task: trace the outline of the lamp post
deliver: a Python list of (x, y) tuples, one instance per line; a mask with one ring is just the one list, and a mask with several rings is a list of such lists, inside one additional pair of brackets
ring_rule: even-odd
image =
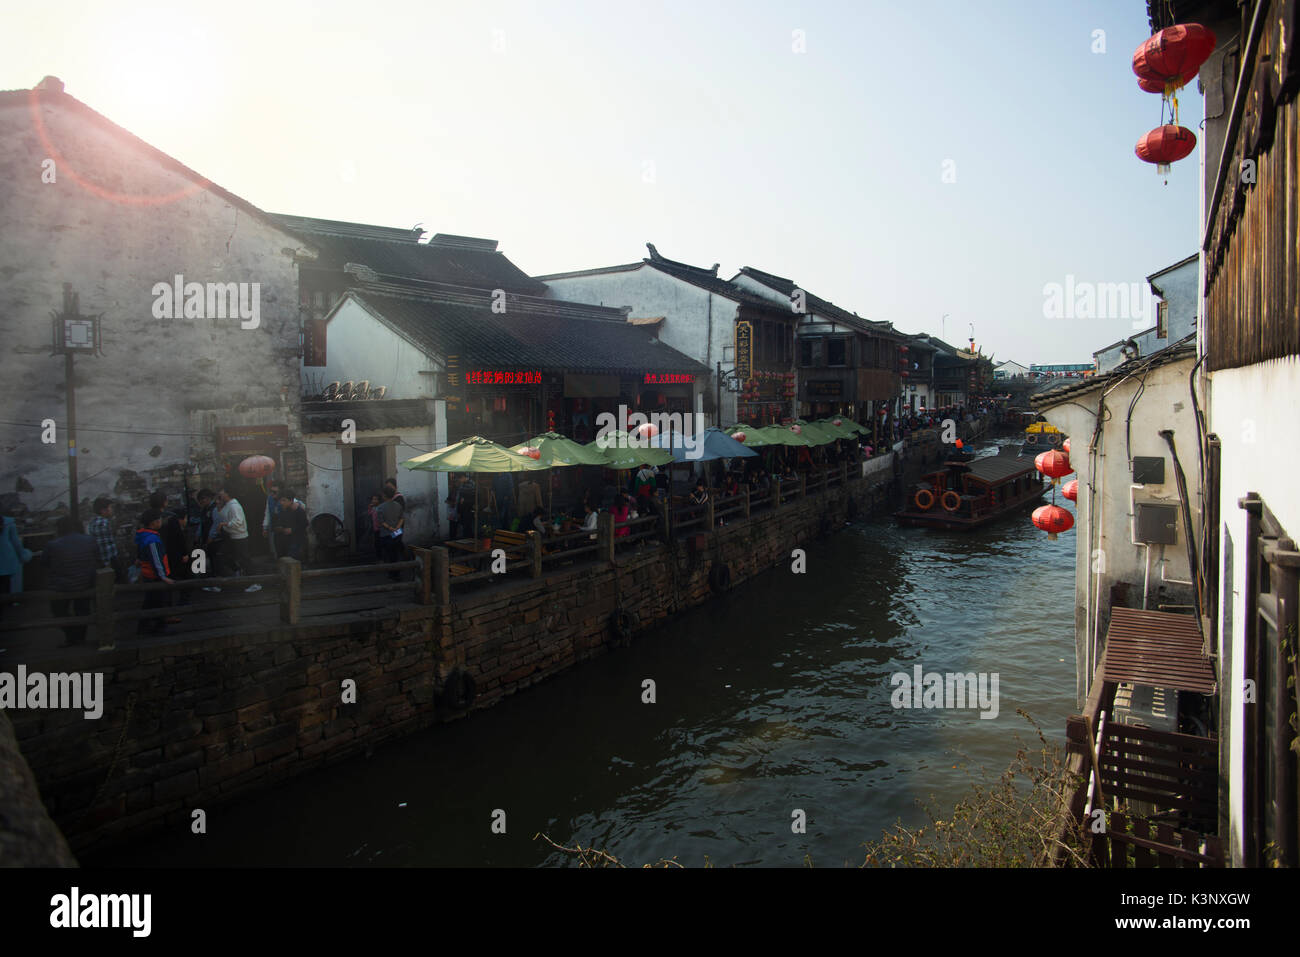
[(77, 453), (74, 356), (78, 353), (93, 355), (101, 353), (100, 327), (102, 316), (82, 316), (79, 312), (79, 295), (73, 291), (70, 283), (63, 283), (63, 307), (61, 311), (51, 312), (52, 326), (52, 356), (62, 354), (64, 358), (65, 375), (67, 438), (69, 481), (69, 513), (73, 522), (79, 522), (79, 497), (76, 453)]

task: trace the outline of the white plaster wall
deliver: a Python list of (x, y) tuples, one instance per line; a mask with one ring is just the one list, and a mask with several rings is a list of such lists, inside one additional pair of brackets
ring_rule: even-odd
[[(396, 477), (399, 489), (407, 501), (407, 535), (409, 544), (423, 544), (446, 535), (445, 508), (441, 504), (446, 497), (446, 475), (442, 473), (405, 469), (400, 463), (444, 444), (438, 440), (437, 424), (431, 426), (405, 429), (384, 429), (357, 432), (357, 447), (376, 444), (375, 440), (396, 436), (399, 442), (396, 448)], [(343, 471), (343, 452), (336, 433), (315, 433), (304, 436), (308, 457), (311, 463), (307, 505), (311, 514), (329, 513), (345, 519), (345, 497), (351, 494), (350, 476)], [(439, 514), (439, 525), (435, 526), (433, 518), (435, 511)]]
[(441, 372), (444, 367), (441, 361), (427, 355), (376, 317), (356, 299), (345, 297), (330, 317), (327, 326), (325, 367), (303, 366), (304, 388), (309, 388), (306, 380), (322, 378), (324, 383), (368, 380), (372, 388), (382, 385), (387, 387), (386, 399), (430, 398), (438, 395), (438, 376), (428, 371)]
[[(616, 308), (630, 306), (632, 317), (665, 316), (659, 337), (665, 344), (702, 363), (711, 371), (707, 380), (697, 382), (699, 391), (715, 394), (712, 372), (722, 359), (724, 371), (731, 367), (732, 349), (734, 334), (738, 305), (735, 301), (714, 294), (644, 264), (636, 270), (547, 280), (548, 297)], [(724, 390), (722, 396), (722, 425), (736, 422), (736, 396)], [(710, 336), (710, 311), (712, 319)]]
[[(39, 134), (28, 102), (0, 107), (0, 327), (5, 339), (0, 356), (0, 391), (6, 420), (30, 425), (0, 425), (0, 490), (11, 493), (25, 481), (34, 491), (18, 493), (20, 502), (36, 512), (67, 500), (67, 458), (63, 359), (50, 357), (51, 311), (62, 309), (62, 283), (72, 283), (83, 314), (102, 314), (103, 355), (76, 359), (79, 486), (85, 518), (87, 500), (129, 486), (132, 472), (151, 481), (187, 462), (214, 469), (213, 434), (190, 435), (191, 413), (221, 409), (236, 417), (246, 408), (274, 408), (270, 422), (290, 424), (291, 446), (296, 444), (299, 354), (298, 278), (294, 251), (305, 252), (301, 241), (167, 166), (151, 152), (84, 117), (74, 104), (45, 102), (38, 108), (47, 139)], [(259, 283), (260, 324), (245, 330), (238, 318), (155, 318), (153, 284), (172, 281), (178, 273), (188, 282)], [(42, 165), (52, 142), (60, 152), (53, 182), (42, 182)], [(44, 445), (38, 423), (49, 417), (58, 422), (57, 442)], [(84, 182), (103, 184), (109, 192), (87, 188)], [(145, 203), (124, 197), (162, 197)]]
[[(1125, 426), (1128, 406), (1140, 383), (1133, 377), (1114, 387), (1105, 400), (1109, 414), (1093, 456), (1089, 452), (1099, 394), (1096, 390), (1044, 412), (1049, 422), (1069, 435), (1075, 474), (1062, 480), (1079, 479), (1078, 501), (1073, 507), (1077, 523), (1072, 531), (1076, 557), (1075, 617), (1076, 631), (1076, 692), (1079, 704), (1083, 703), (1096, 663), (1090, 650), (1089, 632), (1095, 630), (1094, 615), (1108, 608), (1110, 586), (1118, 581), (1130, 583), (1130, 602), (1141, 608), (1149, 549), (1133, 543), (1132, 502), (1180, 505), (1172, 456), (1158, 431), (1171, 427), (1188, 487), (1193, 529), (1199, 529), (1201, 506), (1196, 431), (1188, 387), (1188, 373), (1194, 360), (1190, 358), (1150, 371), (1132, 417), (1132, 456), (1159, 456), (1165, 460), (1165, 482), (1131, 491), (1132, 473), (1125, 441)], [(1158, 611), (1157, 604), (1183, 604), (1191, 602), (1191, 587), (1162, 579), (1190, 580), (1185, 541), (1187, 530), (1179, 511), (1177, 544), (1151, 547), (1147, 608)], [(1058, 503), (1071, 507), (1058, 493)]]
[[(1232, 603), (1232, 659), (1227, 674), (1221, 676), (1221, 683), (1232, 682), (1232, 687), (1241, 688), (1246, 670), (1241, 654), (1245, 641), (1246, 514), (1236, 503), (1249, 492), (1256, 492), (1291, 537), (1300, 536), (1300, 497), (1293, 487), (1300, 463), (1300, 427), (1297, 423), (1297, 411), (1300, 407), (1300, 357), (1294, 356), (1242, 368), (1215, 372), (1210, 377), (1209, 423), (1222, 442), (1219, 509), (1223, 532), (1232, 537), (1234, 557), (1230, 578), (1221, 568), (1220, 607)], [(1244, 780), (1243, 776), (1244, 708), (1239, 694), (1234, 696), (1229, 721), (1229, 838), (1233, 861), (1240, 864), (1244, 825)]]

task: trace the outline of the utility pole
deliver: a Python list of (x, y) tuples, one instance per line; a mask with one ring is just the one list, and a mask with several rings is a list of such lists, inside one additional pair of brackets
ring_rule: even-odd
[(101, 353), (100, 323), (103, 316), (86, 317), (79, 314), (79, 295), (73, 291), (70, 283), (63, 283), (63, 307), (61, 312), (51, 312), (53, 356), (62, 353), (65, 362), (66, 419), (69, 481), (69, 515), (74, 522), (79, 522), (79, 494), (77, 464), (76, 412), (74, 355), (78, 352), (93, 355)]

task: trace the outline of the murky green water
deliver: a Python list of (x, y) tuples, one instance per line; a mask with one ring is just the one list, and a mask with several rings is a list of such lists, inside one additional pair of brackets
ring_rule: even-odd
[[(808, 854), (819, 867), (861, 862), (860, 845), (897, 819), (920, 824), (919, 799), (951, 802), (983, 767), (996, 775), (1017, 750), (1015, 736), (1034, 737), (1017, 708), (1028, 710), (1050, 736), (1059, 738), (1073, 706), (1073, 531), (1050, 543), (1023, 513), (973, 535), (901, 528), (885, 520), (859, 523), (807, 548), (807, 574), (774, 570), (594, 661), (512, 697), (487, 712), (383, 746), (372, 755), (303, 776), (269, 792), (209, 810), (208, 834), (155, 837), (85, 865), (385, 865), (528, 866), (571, 862), (533, 836), (541, 830), (560, 843), (602, 846), (632, 865), (674, 855), (683, 864), (798, 866)], [(975, 710), (895, 710), (890, 676), (918, 665), (928, 672), (998, 672), (999, 715), (987, 721)], [(806, 812), (807, 833), (791, 833), (793, 810)], [(656, 682), (657, 703), (642, 704), (642, 681)], [(505, 811), (506, 834), (492, 832), (493, 812)]]

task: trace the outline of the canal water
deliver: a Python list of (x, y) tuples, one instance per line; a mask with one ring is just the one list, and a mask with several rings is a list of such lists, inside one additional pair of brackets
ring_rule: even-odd
[[(862, 862), (861, 845), (895, 822), (924, 824), (921, 801), (947, 808), (984, 772), (995, 778), (1036, 732), (1015, 710), (1027, 710), (1050, 738), (1060, 739), (1075, 702), (1072, 621), (1074, 531), (1049, 542), (1024, 513), (972, 534), (900, 528), (885, 518), (859, 522), (807, 547), (807, 572), (775, 569), (601, 657), (463, 720), (428, 730), (208, 813), (208, 834), (159, 835), (83, 865), (531, 866), (573, 863), (534, 835), (606, 849), (631, 866), (673, 856), (686, 866), (838, 866)], [(895, 709), (891, 675), (935, 672), (998, 673), (998, 715), (984, 720), (979, 710)], [(791, 831), (795, 809), (806, 813), (806, 834)], [(656, 703), (642, 703), (644, 680), (655, 681)], [(505, 834), (492, 832), (496, 811), (504, 811)]]

